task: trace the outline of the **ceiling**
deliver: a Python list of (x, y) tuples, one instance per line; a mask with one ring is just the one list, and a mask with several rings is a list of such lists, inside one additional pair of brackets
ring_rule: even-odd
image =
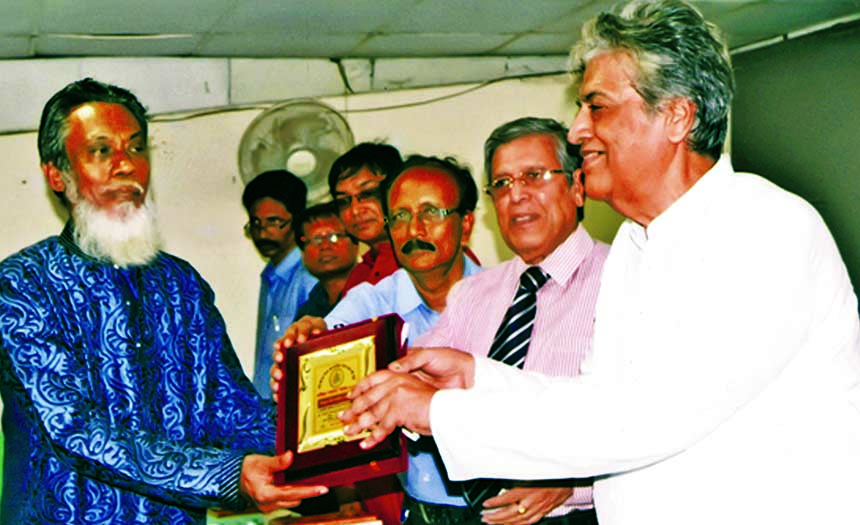
[[(582, 22), (616, 3), (608, 0), (153, 0), (0, 0), (0, 58), (14, 59), (93, 56), (247, 57), (266, 58), (357, 58), (564, 55), (576, 38)], [(860, 18), (860, 0), (712, 0), (694, 2), (708, 18), (723, 29), (733, 50), (824, 24)]]

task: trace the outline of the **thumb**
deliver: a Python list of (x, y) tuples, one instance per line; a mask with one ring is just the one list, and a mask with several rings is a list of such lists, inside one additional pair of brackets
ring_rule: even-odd
[(410, 349), (407, 355), (389, 364), (389, 369), (396, 372), (402, 373), (406, 373), (423, 368), (429, 361), (431, 353), (421, 349)]
[(282, 454), (274, 456), (273, 461), (273, 468), (275, 471), (279, 471), (287, 469), (292, 463), (293, 459), (293, 452), (288, 450)]

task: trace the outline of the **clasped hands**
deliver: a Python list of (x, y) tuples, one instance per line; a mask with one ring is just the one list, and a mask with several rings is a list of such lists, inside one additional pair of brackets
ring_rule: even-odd
[[(374, 447), (398, 427), (404, 427), (414, 432), (427, 435), (431, 434), (430, 423), (430, 403), (433, 396), (439, 389), (458, 388), (468, 388), (472, 386), (474, 373), (474, 360), (471, 354), (448, 348), (411, 349), (406, 356), (389, 364), (388, 369), (378, 371), (361, 380), (349, 395), (353, 405), (338, 416), (345, 425), (345, 433), (350, 436), (367, 431), (371, 433), (361, 441), (360, 446), (365, 449)], [(282, 376), (279, 364), (283, 361), (286, 349), (326, 330), (326, 324), (322, 318), (304, 317), (290, 326), (276, 344), (274, 358), (275, 364), (270, 371), (271, 385), (276, 400), (278, 393), (278, 385)]]
[[(411, 348), (406, 356), (389, 364), (388, 369), (378, 371), (360, 381), (350, 394), (352, 406), (340, 414), (339, 418), (345, 425), (345, 434), (354, 435), (368, 430), (370, 434), (359, 445), (365, 449), (374, 447), (400, 426), (427, 436), (432, 433), (430, 425), (430, 404), (433, 396), (439, 389), (458, 388), (470, 388), (474, 380), (474, 359), (471, 354), (449, 348)], [(536, 522), (569, 497), (572, 491), (570, 487), (543, 488), (533, 487), (517, 487), (488, 500), (482, 518), (486, 524), (524, 525)], [(283, 362), (286, 349), (326, 330), (327, 326), (322, 318), (304, 317), (290, 326), (275, 345), (274, 364), (270, 372), (270, 382), (276, 401), (282, 373), (279, 363)]]

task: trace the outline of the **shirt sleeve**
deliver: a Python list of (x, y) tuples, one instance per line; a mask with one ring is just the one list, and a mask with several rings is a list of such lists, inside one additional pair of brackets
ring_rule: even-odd
[(367, 283), (360, 283), (348, 292), (325, 318), (326, 326), (331, 329), (365, 320), (389, 311), (385, 309), (381, 295), (373, 286)]
[[(710, 249), (690, 255), (689, 268), (667, 272), (651, 309), (636, 312), (657, 325), (647, 323), (617, 337), (635, 340), (626, 353), (594, 345), (595, 360), (616, 358), (615, 362), (602, 361), (602, 374), (571, 379), (550, 378), (515, 369), (484, 359), (476, 359), (475, 384), (472, 389), (441, 391), (434, 395), (430, 411), (431, 429), (451, 479), (487, 477), (532, 479), (597, 476), (627, 471), (661, 461), (697, 443), (751, 402), (771, 403), (774, 396), (780, 397), (779, 408), (814, 407), (817, 396), (826, 396), (834, 388), (851, 388), (853, 366), (833, 367), (840, 355), (849, 362), (857, 352), (856, 301), (836, 247), (820, 219), (807, 220), (781, 216), (780, 231), (738, 238), (737, 228), (723, 234), (707, 232)], [(821, 391), (808, 387), (811, 378), (831, 377), (832, 381), (820, 380)], [(575, 417), (563, 417), (570, 407), (575, 407)], [(834, 355), (832, 360), (820, 356), (821, 351)], [(752, 252), (757, 257), (737, 257)]]

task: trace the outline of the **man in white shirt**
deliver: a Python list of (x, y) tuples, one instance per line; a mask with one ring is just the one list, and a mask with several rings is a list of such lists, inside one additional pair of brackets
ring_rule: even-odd
[[(726, 47), (694, 8), (675, 0), (629, 5), (620, 15), (602, 13), (583, 28), (583, 38), (573, 51), (573, 73), (581, 107), (571, 127), (570, 140), (581, 146), (587, 195), (605, 200), (629, 219), (619, 231), (606, 262), (597, 306), (593, 353), (578, 380), (551, 379), (452, 351), (418, 351), (358, 386), (353, 407), (342, 416), (350, 432), (373, 427), (367, 446), (398, 425), (434, 435), (451, 479), (483, 477), (537, 478), (599, 475), (593, 494), (600, 524), (860, 523), (856, 494), (860, 481), (860, 352), (856, 298), (840, 255), (822, 219), (809, 204), (756, 176), (734, 172), (728, 157), (722, 155), (734, 82)], [(423, 386), (397, 372), (411, 371), (428, 381)]]

